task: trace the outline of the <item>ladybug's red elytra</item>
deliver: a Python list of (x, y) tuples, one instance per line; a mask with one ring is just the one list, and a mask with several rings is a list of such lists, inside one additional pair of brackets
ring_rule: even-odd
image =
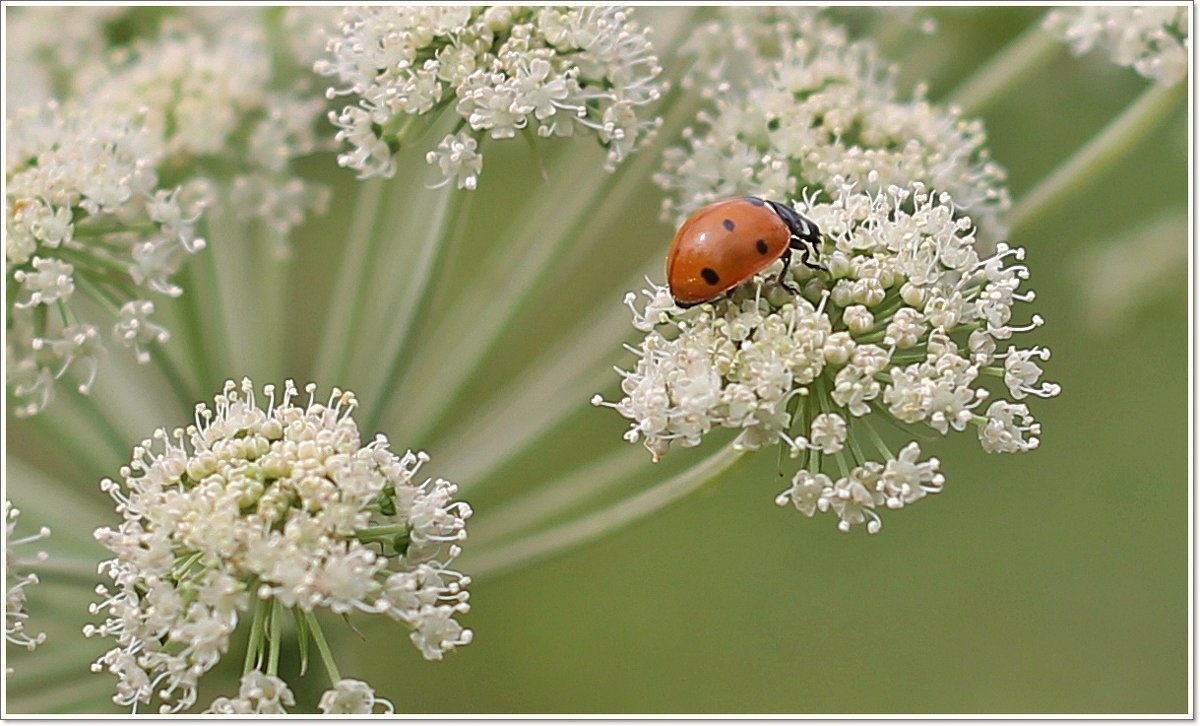
[(667, 256), (667, 281), (672, 296), (679, 306), (687, 307), (710, 301), (726, 293), (781, 258), (785, 261), (779, 283), (793, 292), (797, 292), (785, 279), (792, 250), (799, 251), (803, 264), (816, 269), (825, 269), (809, 260), (820, 240), (820, 231), (814, 223), (784, 204), (753, 197), (743, 197), (713, 203), (699, 210), (686, 220), (676, 233)]

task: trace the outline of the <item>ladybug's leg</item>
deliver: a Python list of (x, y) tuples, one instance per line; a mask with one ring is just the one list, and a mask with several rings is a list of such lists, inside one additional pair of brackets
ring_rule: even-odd
[(811, 256), (815, 255), (814, 241), (794, 236), (792, 238), (790, 249), (797, 249), (800, 253), (800, 259), (803, 264), (809, 268), (824, 271), (829, 271), (825, 267), (811, 260)]
[(792, 249), (790, 246), (784, 253), (781, 258), (783, 262), (783, 266), (778, 279), (778, 283), (785, 289), (794, 295), (798, 295), (802, 292), (787, 280), (787, 275), (791, 258)]

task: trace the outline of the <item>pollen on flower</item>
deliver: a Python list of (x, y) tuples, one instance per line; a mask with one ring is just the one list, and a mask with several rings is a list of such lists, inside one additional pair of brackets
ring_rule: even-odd
[[(666, 287), (652, 284), (638, 305), (636, 295), (626, 298), (643, 339), (630, 349), (637, 358), (630, 370), (619, 369), (622, 397), (610, 403), (597, 396), (592, 403), (611, 407), (632, 422), (625, 439), (642, 442), (656, 460), (675, 446), (696, 447), (714, 428), (738, 431), (734, 446), (749, 450), (781, 445), (798, 461), (799, 470), (776, 502), (809, 515), (832, 512), (843, 532), (861, 523), (872, 533), (881, 526), (878, 510), (903, 508), (943, 488), (938, 459), (923, 459), (915, 441), (894, 453), (874, 428), (882, 421), (941, 436), (974, 427), (986, 452), (1027, 451), (1037, 446), (1040, 429), (1025, 404), (994, 398), (999, 395), (1049, 397), (1059, 394), (1058, 385), (1040, 381), (1049, 351), (1042, 347), (1018, 348), (1011, 340), (1043, 323), (1036, 314), (1025, 326), (1014, 322), (1014, 305), (1033, 301), (1033, 293), (1018, 289), (1028, 276), (1021, 249), (999, 244), (993, 254), (980, 254), (970, 220), (964, 220), (950, 194), (929, 192), (921, 183), (873, 192), (841, 178), (827, 200), (811, 195), (796, 209), (822, 229), (824, 240), (818, 255), (827, 272), (792, 265), (788, 272), (801, 295), (791, 293), (778, 281), (781, 263), (776, 263), (718, 300), (685, 310), (670, 304)], [(1009, 341), (1006, 352), (997, 352), (997, 341)]]
[[(281, 390), (266, 385), (259, 398), (249, 380), (227, 383), (212, 405), (197, 404), (193, 424), (171, 430), (161, 429), (133, 449), (133, 460), (120, 471), (121, 482), (105, 479), (100, 485), (115, 501), (123, 523), (97, 530), (95, 538), (116, 555), (100, 567), (114, 583), (100, 586), (92, 613), (107, 612), (105, 622), (85, 628), (86, 635), (114, 638), (117, 644), (95, 662), (93, 670), (107, 670), (119, 679), (114, 702), (135, 707), (159, 699), (164, 713), (185, 710), (195, 703), (199, 678), (219, 662), (240, 623), (252, 609), (260, 639), (263, 619), (325, 611), (382, 615), (409, 626), (412, 642), (426, 659), (435, 659), (472, 639), (456, 618), (469, 610), (468, 577), (450, 567), (461, 550), (471, 507), (454, 499), (455, 484), (420, 473), (429, 456), (422, 453), (393, 454), (382, 434), (364, 444), (353, 416), (357, 401), (352, 393), (335, 389), (322, 401), (311, 383), (301, 393), (289, 380)], [(271, 671), (245, 677), (239, 698), (214, 701), (213, 712), (267, 712), (290, 704), (290, 691)]]
[(1075, 7), (1055, 9), (1046, 16), (1044, 28), (1069, 45), (1077, 56), (1096, 48), (1102, 49), (1114, 64), (1133, 68), (1141, 75), (1163, 85), (1171, 85), (1186, 79), (1188, 72), (1189, 10), (1186, 5), (1134, 6), (1081, 5)]
[(327, 91), (328, 96), (355, 95), (357, 102), (329, 115), (339, 140), (352, 147), (338, 158), (341, 165), (357, 170), (362, 177), (394, 175), (393, 151), (431, 123), (433, 114), (451, 107), (469, 129), (445, 137), (426, 159), (440, 168), (446, 183), (453, 182), (461, 189), (473, 189), (483, 162), (476, 145), (484, 138), (509, 139), (526, 130), (543, 138), (593, 134), (607, 150), (606, 168), (611, 170), (652, 134), (658, 122), (644, 117), (644, 108), (661, 96), (660, 68), (646, 31), (630, 18), (631, 10), (613, 7), (387, 7), (345, 9), (338, 34), (329, 42), (330, 57), (317, 62), (314, 70), (338, 83)]
[[(45, 560), (47, 556), (45, 552), (37, 552), (31, 560), (22, 557), (19, 549), (23, 546), (48, 537), (51, 531), (44, 526), (34, 535), (18, 538), (13, 537), (20, 512), (8, 500), (4, 501), (6, 579), (6, 598), (5, 602), (6, 642), (32, 650), (45, 641), (45, 633), (31, 634), (25, 630), (29, 614), (25, 607), (27, 588), (39, 582), (38, 575), (27, 571), (30, 566)], [(11, 667), (6, 673), (12, 673)]]

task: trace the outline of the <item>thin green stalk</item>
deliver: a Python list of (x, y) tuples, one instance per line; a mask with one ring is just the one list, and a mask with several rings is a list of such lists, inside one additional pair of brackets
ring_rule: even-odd
[(167, 380), (168, 384), (181, 407), (181, 411), (186, 414), (191, 412), (195, 403), (202, 398), (202, 394), (198, 389), (195, 383), (188, 381), (182, 370), (177, 366), (164, 345), (156, 342), (151, 345), (152, 350), (152, 359)]
[(243, 319), (247, 314), (245, 284), (243, 274), (248, 273), (248, 265), (243, 262), (246, 243), (241, 225), (223, 214), (213, 214), (208, 223), (209, 247), (189, 262), (189, 269), (196, 273), (200, 286), (194, 299), (205, 304), (201, 313), (206, 335), (199, 337), (200, 353), (209, 355), (209, 367), (215, 371), (220, 380), (237, 375), (241, 362), (246, 359), (247, 336)]
[(508, 543), (491, 547), (463, 566), (477, 578), (493, 576), (525, 566), (609, 535), (655, 512), (714, 481), (728, 471), (745, 453), (727, 445), (712, 455), (665, 481), (632, 497), (591, 514)]
[(256, 597), (256, 603), (247, 643), (247, 649), (242, 672), (243, 676), (259, 666), (259, 657), (261, 653), (261, 649), (266, 611), (270, 605), (269, 601), (257, 598), (251, 586), (251, 595)]
[(269, 630), (269, 648), (267, 670), (267, 675), (274, 676), (278, 675), (279, 655), (280, 657), (282, 635), (281, 622), (284, 607), (274, 598), (271, 602), (271, 608)]
[(341, 679), (339, 672), (328, 644), (325, 639), (322, 629), (314, 614), (310, 611), (305, 613), (313, 639), (316, 644), (323, 663), (331, 682), (335, 683)]
[(1028, 26), (1024, 32), (1012, 40), (949, 94), (947, 101), (950, 105), (959, 107), (966, 114), (977, 114), (1040, 69), (1060, 51), (1063, 44), (1042, 28), (1042, 17)]
[(340, 379), (349, 350), (354, 325), (355, 311), (359, 309), (362, 290), (358, 282), (362, 280), (370, 257), (368, 253), (378, 224), (379, 209), (385, 185), (385, 180), (375, 178), (363, 182), (356, 187), (356, 201), (351, 217), (351, 225), (334, 290), (321, 334), (314, 371), (315, 379), (321, 381), (336, 381)]
[(1153, 85), (1094, 137), (1021, 198), (1012, 211), (1008, 220), (1011, 230), (1015, 231), (1037, 220), (1047, 212), (1102, 179), (1112, 166), (1153, 132), (1177, 107), (1187, 96), (1187, 83), (1178, 83), (1172, 86)]
[(92, 399), (86, 397), (79, 400), (78, 407), (94, 426), (119, 460), (128, 456), (131, 449), (131, 445), (127, 437), (122, 434), (116, 426), (95, 403)]
[(622, 445), (617, 449), (587, 463), (547, 485), (488, 509), (487, 515), (471, 525), (471, 538), (472, 548), (486, 549), (493, 542), (511, 537), (572, 508), (603, 494), (649, 464), (647, 452), (639, 446)]
[(186, 280), (181, 298), (178, 305), (183, 331), (185, 357), (190, 359), (194, 376), (197, 380), (200, 389), (204, 390), (216, 384), (214, 368), (208, 356), (200, 301), (199, 273), (193, 270), (192, 265), (186, 265), (183, 274)]
[[(532, 195), (512, 218), (512, 227), (496, 236), (511, 243), (496, 246), (492, 254), (479, 262), (477, 275), (472, 285), (454, 299), (441, 324), (439, 334), (428, 341), (406, 379), (404, 396), (397, 397), (396, 404), (417, 415), (405, 422), (409, 440), (422, 440), (439, 423), (461, 390), (473, 377), (500, 335), (559, 254), (577, 235), (590, 211), (592, 199), (611, 182), (611, 176), (603, 179), (593, 176), (583, 180), (577, 185), (559, 184), (544, 194)], [(577, 147), (558, 161), (555, 178), (566, 179), (576, 163), (580, 164), (592, 149)]]
[(377, 391), (371, 398), (368, 415), (364, 419), (364, 431), (376, 431), (390, 398), (384, 394), (404, 363), (416, 322), (428, 308), (428, 293), (431, 282), (442, 267), (446, 251), (454, 246), (452, 238), (463, 234), (465, 226), (461, 212), (471, 192), (459, 190), (449, 183), (441, 192), (431, 216), (430, 233), (423, 239), (409, 240), (409, 244), (418, 245), (420, 252), (414, 264), (404, 274), (408, 277), (395, 299), (386, 301), (391, 312), (389, 329), (382, 339), (388, 345), (375, 360), (387, 362), (384, 366), (375, 365), (384, 371)]
[[(580, 321), (570, 329), (569, 334), (551, 346), (525, 370), (521, 377), (505, 386), (495, 395), (476, 405), (473, 414), (438, 439), (436, 446), (439, 456), (456, 462), (458, 480), (473, 493), (487, 485), (489, 475), (556, 427), (562, 420), (585, 404), (590, 393), (600, 390), (615, 378), (611, 367), (615, 356), (620, 355), (620, 342), (632, 332), (629, 310), (618, 303), (623, 292), (642, 283), (643, 270), (606, 297), (613, 305), (601, 305), (592, 316)], [(575, 391), (579, 395), (564, 395)]]
[(253, 290), (258, 301), (253, 316), (255, 364), (248, 372), (255, 378), (271, 379), (287, 373), (283, 370), (287, 295), (290, 266), (289, 261), (283, 250), (287, 240), (274, 233), (266, 232), (259, 223), (259, 233), (253, 241), (251, 252), (254, 260), (254, 273)]

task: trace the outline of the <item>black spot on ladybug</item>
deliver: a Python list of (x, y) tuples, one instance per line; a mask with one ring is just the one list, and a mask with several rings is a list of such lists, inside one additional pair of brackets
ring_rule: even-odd
[(756, 248), (759, 253), (763, 255), (767, 254), (769, 250), (768, 246), (765, 240), (759, 239), (756, 243)]
[(710, 285), (715, 285), (719, 283), (720, 279), (716, 271), (711, 268), (702, 268), (701, 274), (705, 281)]
[(725, 219), (722, 224), (725, 229), (730, 232), (734, 231), (735, 227), (735, 223), (730, 219)]
[(759, 198), (755, 197), (746, 197), (746, 201), (750, 203), (755, 206), (762, 207), (766, 205), (765, 201)]

